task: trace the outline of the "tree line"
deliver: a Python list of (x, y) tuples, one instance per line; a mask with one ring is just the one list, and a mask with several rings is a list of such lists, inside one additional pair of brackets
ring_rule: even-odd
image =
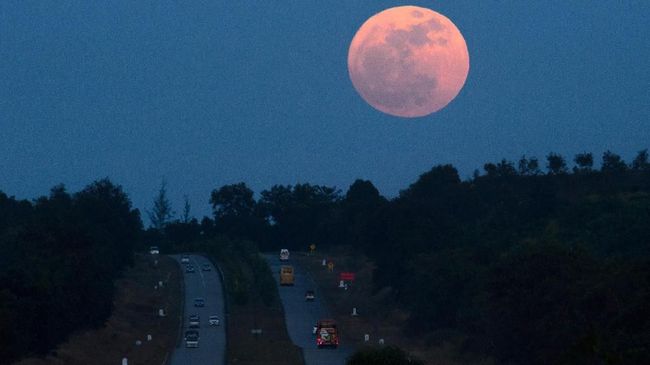
[(106, 179), (93, 182), (77, 193), (71, 194), (61, 185), (53, 187), (48, 196), (43, 196), (33, 201), (18, 200), (0, 191), (0, 363), (9, 363), (24, 356), (46, 354), (67, 338), (74, 331), (103, 325), (113, 309), (114, 281), (133, 260), (134, 249), (142, 229), (139, 212), (131, 207), (131, 203), (121, 187)]
[(314, 242), (319, 248), (345, 244), (375, 261), (374, 285), (376, 290), (389, 290), (395, 303), (410, 314), (407, 326), (408, 335), (427, 337), (431, 344), (446, 342), (455, 343), (460, 352), (492, 357), (506, 364), (629, 364), (650, 363), (650, 170), (647, 150), (642, 150), (629, 164), (611, 150), (603, 153), (601, 167), (596, 169), (592, 153), (576, 154), (571, 168), (563, 156), (551, 152), (544, 161), (524, 156), (515, 162), (504, 160), (487, 163), (469, 179), (463, 180), (452, 165), (436, 165), (392, 199), (384, 198), (370, 181), (356, 180), (345, 193), (333, 187), (305, 184), (277, 185), (261, 192), (258, 198), (244, 183), (226, 185), (216, 189), (210, 195), (213, 217), (180, 225), (185, 229), (192, 228), (196, 235), (212, 233), (256, 242), (263, 251), (282, 248), (303, 249)]

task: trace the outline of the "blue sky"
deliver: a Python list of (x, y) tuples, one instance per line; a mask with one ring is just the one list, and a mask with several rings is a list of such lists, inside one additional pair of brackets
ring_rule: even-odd
[[(650, 147), (650, 1), (318, 1), (173, 1), (4, 1), (0, 2), (0, 191), (28, 200), (44, 194), (55, 184), (64, 183), (72, 192), (106, 175), (125, 188), (137, 208), (148, 209), (164, 176), (176, 211), (182, 211), (182, 195), (188, 195), (195, 215), (209, 214), (208, 196), (212, 189), (242, 180), (258, 192), (275, 184), (315, 183), (336, 186), (344, 190), (357, 178), (370, 179), (384, 195), (392, 197), (435, 164), (452, 163), (465, 178), (487, 161), (560, 153), (569, 159), (583, 150), (599, 156), (608, 148), (630, 161), (638, 150)], [(382, 114), (366, 104), (354, 90), (347, 73), (347, 48), (358, 27), (369, 17), (385, 8), (407, 4), (428, 7), (445, 15), (457, 25), (467, 41), (470, 57), (470, 72), (463, 91), (444, 110), (424, 118), (404, 119)]]

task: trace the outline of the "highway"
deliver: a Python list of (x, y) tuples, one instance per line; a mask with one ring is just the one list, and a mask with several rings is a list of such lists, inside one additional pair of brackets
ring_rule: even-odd
[[(195, 273), (185, 273), (186, 264), (181, 262), (181, 255), (172, 255), (172, 257), (180, 263), (184, 279), (184, 309), (181, 339), (173, 353), (170, 363), (172, 365), (225, 365), (226, 337), (224, 322), (225, 313), (223, 289), (219, 274), (207, 258), (197, 255), (188, 255), (190, 263), (195, 269)], [(200, 326), (198, 330), (200, 338), (198, 348), (186, 348), (183, 338), (185, 332), (188, 328), (188, 317), (193, 314), (198, 314), (200, 318)], [(221, 321), (220, 326), (209, 326), (208, 319), (210, 315), (217, 315)], [(205, 307), (194, 307), (194, 301), (196, 297), (202, 297), (205, 301)], [(205, 264), (209, 265), (210, 271), (202, 270)]]
[[(306, 365), (345, 365), (346, 359), (353, 354), (353, 348), (345, 344), (345, 335), (341, 339), (341, 345), (336, 349), (318, 349), (315, 342), (316, 337), (312, 332), (313, 325), (320, 319), (331, 318), (329, 312), (320, 297), (319, 292), (312, 279), (307, 276), (305, 271), (294, 262), (280, 262), (278, 254), (267, 254), (265, 257), (273, 273), (279, 288), (280, 297), (284, 308), (285, 320), (290, 338), (294, 344), (303, 349), (304, 356)], [(279, 275), (280, 265), (293, 265), (295, 276), (295, 286), (279, 286)], [(316, 299), (312, 302), (307, 302), (304, 297), (306, 290), (316, 290)]]

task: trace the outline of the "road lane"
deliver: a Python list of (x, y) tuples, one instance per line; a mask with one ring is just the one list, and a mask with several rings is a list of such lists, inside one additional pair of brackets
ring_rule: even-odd
[[(283, 262), (279, 261), (279, 255), (267, 254), (265, 258), (269, 265), (279, 288), (279, 293), (283, 304), (287, 329), (292, 342), (303, 349), (306, 365), (345, 365), (346, 359), (353, 353), (353, 348), (344, 343), (344, 337), (340, 346), (336, 349), (318, 349), (315, 342), (316, 338), (312, 331), (313, 326), (319, 319), (330, 318), (330, 314), (320, 298), (320, 294), (314, 282), (298, 264), (291, 260)], [(285, 264), (294, 266), (295, 286), (279, 286), (279, 274), (280, 266)], [(307, 290), (316, 290), (316, 299), (312, 302), (305, 301), (304, 295)]]
[[(185, 273), (186, 263), (181, 263), (181, 254), (171, 256), (180, 263), (184, 281), (185, 291), (183, 323), (181, 339), (171, 358), (170, 365), (225, 365), (224, 360), (226, 337), (224, 322), (225, 312), (223, 289), (219, 274), (207, 258), (197, 255), (189, 255), (190, 264), (194, 266), (195, 273)], [(188, 327), (188, 317), (193, 314), (198, 314), (200, 318), (200, 326), (198, 330), (200, 338), (198, 348), (185, 348), (185, 342), (182, 338)], [(217, 327), (208, 325), (209, 315), (218, 315), (222, 323)], [(194, 307), (194, 300), (197, 296), (205, 299), (205, 307)], [(210, 265), (210, 271), (202, 271), (204, 263)]]

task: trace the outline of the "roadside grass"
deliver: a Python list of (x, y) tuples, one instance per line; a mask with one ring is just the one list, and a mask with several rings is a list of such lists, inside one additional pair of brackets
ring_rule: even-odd
[[(114, 310), (104, 327), (76, 333), (49, 355), (39, 358), (29, 358), (19, 361), (14, 365), (111, 365), (120, 364), (123, 357), (128, 358), (130, 365), (161, 365), (167, 362), (176, 343), (179, 324), (180, 296), (180, 275), (178, 264), (167, 256), (158, 256), (158, 265), (154, 265), (154, 257), (148, 254), (136, 256), (134, 266), (126, 271), (123, 278), (116, 282), (117, 291), (114, 303)], [(160, 308), (164, 309), (166, 316), (161, 318), (157, 315)], [(163, 281), (163, 288), (154, 289), (158, 282)], [(152, 341), (147, 341), (147, 334), (152, 335)], [(141, 345), (136, 345), (137, 340), (142, 341)]]
[[(405, 335), (405, 324), (410, 314), (399, 309), (393, 300), (393, 296), (389, 288), (373, 293), (372, 288), (373, 263), (365, 257), (355, 254), (349, 248), (339, 247), (326, 253), (317, 252), (312, 255), (297, 252), (293, 256), (315, 281), (319, 289), (318, 293), (326, 304), (339, 324), (342, 340), (359, 349), (368, 346), (378, 346), (379, 339), (383, 339), (386, 345), (395, 345), (407, 351), (429, 365), (493, 365), (493, 361), (478, 359), (465, 359), (459, 355), (459, 349), (455, 344), (447, 342), (441, 343), (432, 337), (410, 337)], [(355, 272), (355, 281), (348, 286), (348, 291), (339, 287), (339, 276), (340, 272)], [(334, 269), (331, 273), (322, 263), (323, 258), (334, 263)], [(364, 334), (369, 334), (371, 340), (365, 343)], [(353, 307), (357, 308), (358, 316), (352, 316)]]
[[(278, 308), (270, 308), (263, 305), (250, 303), (250, 304), (234, 306), (229, 316), (229, 320), (232, 325), (228, 326), (229, 345), (228, 356), (229, 364), (248, 365), (304, 365), (301, 350), (290, 341), (285, 325), (283, 312)], [(252, 334), (250, 331), (255, 328), (263, 330), (261, 334)]]
[[(249, 243), (221, 241), (221, 245), (213, 243), (193, 246), (194, 252), (204, 252), (223, 271), (227, 303), (227, 363), (233, 365), (304, 365), (302, 350), (291, 342), (286, 327), (283, 310), (280, 302), (276, 284), (270, 269), (255, 245)], [(262, 334), (252, 334), (252, 329), (261, 329)]]

